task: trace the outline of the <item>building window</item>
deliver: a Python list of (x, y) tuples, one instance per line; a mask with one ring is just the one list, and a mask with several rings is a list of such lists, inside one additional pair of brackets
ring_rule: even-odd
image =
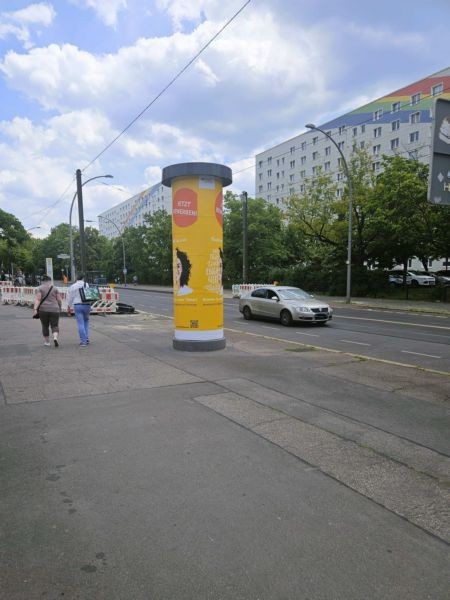
[(276, 174), (276, 178), (279, 179), (280, 178), (280, 174), (278, 171)]
[(301, 159), (301, 163), (302, 165), (306, 163), (306, 156), (302, 156)]
[(318, 152), (316, 150), (314, 153), (313, 151), (312, 158), (313, 160), (317, 160), (318, 156)]
[(328, 161), (324, 163), (324, 168), (325, 172), (329, 172), (331, 168), (331, 163)]
[(307, 177), (306, 176), (306, 171), (304, 170), (303, 169), (300, 173), (300, 177), (303, 178)]
[(270, 203), (271, 199), (271, 197), (270, 193), (267, 197), (267, 199)]
[(280, 164), (280, 160), (278, 158), (277, 160), (277, 166), (281, 165)]
[(291, 160), (290, 163), (290, 168), (294, 168), (295, 166), (295, 160)]
[(276, 186), (276, 191), (279, 192), (279, 185)]
[(418, 156), (417, 150), (411, 150), (413, 151), (408, 151), (408, 155), (410, 159), (417, 160)]
[(318, 137), (316, 136), (314, 136), (312, 141), (314, 146), (315, 145), (316, 145), (318, 141)]
[(396, 149), (399, 147), (399, 138), (395, 138), (391, 140), (390, 144), (391, 150), (395, 150)]
[(267, 172), (267, 176), (270, 177), (271, 177), (272, 173), (272, 171), (270, 168)]
[(383, 109), (379, 109), (375, 111), (373, 115), (373, 120), (380, 120), (382, 118), (383, 114)]
[(317, 165), (316, 167), (315, 165), (312, 169), (312, 172), (314, 176), (317, 175), (318, 169)]
[(268, 182), (267, 185), (267, 190), (271, 190), (271, 182)]
[(360, 144), (360, 148), (363, 149), (365, 148), (365, 141), (361, 141)]
[(419, 132), (417, 131), (410, 133), (409, 139), (410, 143), (413, 143), (418, 141), (419, 139)]
[(381, 163), (379, 161), (372, 163), (372, 167), (373, 171), (379, 171), (381, 167)]
[(443, 82), (431, 87), (431, 95), (434, 96), (441, 94), (443, 91)]
[(344, 177), (344, 176), (343, 172), (338, 172), (336, 178), (338, 182), (343, 181)]
[(263, 162), (261, 159), (258, 164), (259, 168), (262, 168)]
[(357, 135), (357, 127), (354, 127), (352, 131), (353, 131), (353, 136), (356, 137)]
[(339, 157), (337, 162), (339, 170), (340, 168), (341, 170), (344, 166), (344, 162), (342, 158), (340, 157)]
[(305, 186), (303, 183), (300, 187), (300, 193), (302, 193), (302, 195), (305, 191)]
[(270, 165), (272, 161), (272, 157), (270, 156), (269, 158), (268, 156), (267, 163), (268, 161), (268, 165)]
[(302, 142), (301, 146), (301, 150), (304, 151), (306, 150), (306, 142)]
[(400, 126), (400, 120), (394, 120), (396, 121), (392, 121), (391, 125), (391, 129), (392, 131), (396, 131), (399, 130)]
[(391, 111), (392, 113), (399, 112), (401, 108), (401, 103), (399, 102), (396, 102), (392, 103)]
[(345, 149), (344, 148), (344, 141), (340, 141), (342, 142), (338, 142), (338, 148), (341, 150)]
[(336, 191), (336, 195), (338, 198), (342, 198), (343, 196), (343, 190), (340, 188), (339, 187)]
[(410, 123), (412, 124), (416, 124), (420, 122), (420, 112), (415, 112), (410, 115)]
[(346, 129), (346, 127), (347, 126), (343, 125), (341, 127), (340, 125), (338, 132), (339, 130), (339, 134), (344, 134)]
[(259, 192), (261, 193), (263, 190), (263, 186), (261, 185), (259, 185)]
[(259, 173), (259, 180), (262, 180), (262, 173)]
[(331, 152), (331, 146), (327, 146), (325, 149), (325, 156), (330, 156)]
[(373, 155), (377, 156), (378, 155), (380, 154), (381, 146), (382, 145), (378, 144), (373, 146)]
[(364, 123), (362, 126), (361, 124), (361, 133), (365, 133), (366, 127)]
[(283, 158), (282, 156), (282, 164), (284, 164), (285, 160), (284, 156)]
[(417, 93), (412, 95), (411, 98), (411, 105), (414, 105), (420, 102), (421, 98), (421, 93), (419, 92)]
[(295, 153), (295, 146), (292, 146), (290, 149), (290, 153), (293, 154)]
[(293, 187), (292, 187), (290, 188), (289, 189), (289, 195), (292, 196), (293, 196), (295, 191)]
[(374, 137), (377, 138), (381, 137), (382, 133), (382, 128), (380, 127), (376, 127), (378, 128), (374, 128)]
[(294, 174), (291, 174), (290, 177), (290, 181), (291, 183), (294, 182)]

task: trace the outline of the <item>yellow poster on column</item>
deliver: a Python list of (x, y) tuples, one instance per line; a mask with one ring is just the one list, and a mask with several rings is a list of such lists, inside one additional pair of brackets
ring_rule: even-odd
[(193, 176), (175, 178), (172, 183), (172, 217), (175, 335), (179, 332), (190, 332), (192, 338), (200, 340), (216, 339), (223, 336), (223, 290), (222, 286), (223, 240), (222, 215), (223, 208), (222, 181), (215, 177)]

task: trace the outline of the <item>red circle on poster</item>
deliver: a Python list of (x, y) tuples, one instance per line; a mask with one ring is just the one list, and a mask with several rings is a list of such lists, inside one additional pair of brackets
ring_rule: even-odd
[(215, 203), (215, 214), (220, 226), (222, 227), (223, 223), (223, 196), (222, 192), (220, 192), (217, 197)]
[(173, 201), (172, 214), (174, 223), (180, 227), (187, 227), (195, 223), (198, 217), (198, 208), (197, 193), (189, 188), (180, 188), (175, 193), (173, 197)]

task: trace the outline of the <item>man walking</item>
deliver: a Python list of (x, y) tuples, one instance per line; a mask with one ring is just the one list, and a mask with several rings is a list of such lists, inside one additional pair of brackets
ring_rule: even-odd
[(84, 302), (80, 292), (81, 288), (86, 288), (90, 286), (85, 281), (83, 273), (79, 273), (76, 282), (70, 286), (67, 299), (69, 315), (74, 313), (76, 318), (80, 343), (80, 347), (85, 348), (89, 342), (89, 322), (91, 306), (89, 302)]

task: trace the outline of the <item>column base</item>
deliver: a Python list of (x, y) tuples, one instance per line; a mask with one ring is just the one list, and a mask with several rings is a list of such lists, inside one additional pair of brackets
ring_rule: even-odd
[(211, 340), (186, 340), (173, 339), (173, 348), (177, 350), (186, 351), (197, 352), (208, 351), (223, 350), (226, 346), (226, 338)]

